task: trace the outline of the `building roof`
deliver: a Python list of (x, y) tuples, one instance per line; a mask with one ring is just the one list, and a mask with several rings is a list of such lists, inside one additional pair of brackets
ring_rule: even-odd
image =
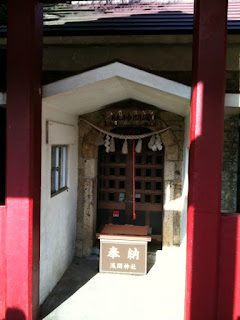
[[(95, 34), (97, 35), (110, 34), (191, 34), (193, 30), (193, 2), (187, 2), (167, 3), (162, 1), (146, 2), (136, 1), (132, 0), (128, 3), (124, 3), (124, 0), (118, 3), (107, 0), (108, 3), (100, 1), (75, 1), (71, 4), (45, 5), (44, 10), (44, 33), (46, 36), (57, 35), (88, 35)], [(228, 33), (240, 33), (240, 1), (235, 1), (228, 4)], [(0, 32), (3, 37), (6, 33), (6, 26), (0, 26)]]

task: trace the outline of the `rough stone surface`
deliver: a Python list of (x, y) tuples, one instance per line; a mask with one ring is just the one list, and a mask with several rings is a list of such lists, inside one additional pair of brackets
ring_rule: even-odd
[(173, 245), (179, 245), (180, 243), (180, 212), (175, 211), (173, 214)]
[(175, 177), (175, 173), (174, 175), (175, 169), (175, 163), (172, 161), (167, 161), (165, 162), (164, 171), (164, 179), (167, 180), (173, 181)]
[(178, 159), (178, 145), (174, 144), (176, 145), (171, 146), (166, 149), (166, 160), (170, 160), (177, 161)]
[(166, 131), (161, 134), (161, 138), (163, 143), (165, 147), (170, 146), (174, 144), (175, 144), (176, 139), (175, 138), (173, 135), (172, 131), (168, 131), (170, 130)]
[(96, 146), (92, 144), (86, 143), (88, 142), (84, 142), (82, 146), (83, 147), (83, 151), (82, 152), (85, 159), (89, 159), (98, 157), (97, 156), (97, 153)]
[(175, 181), (181, 184), (182, 180), (182, 174), (183, 166), (183, 162), (181, 161), (175, 161), (175, 172), (174, 170), (175, 176)]
[(176, 141), (180, 142), (178, 141), (184, 141), (184, 131), (183, 130), (179, 130), (177, 129), (173, 131), (174, 135), (174, 136), (176, 140)]
[(222, 211), (227, 213), (227, 212), (231, 213), (236, 212), (236, 200), (237, 202), (236, 195), (236, 182), (234, 181), (223, 181), (222, 184), (222, 208), (221, 206)]
[(165, 210), (163, 216), (163, 245), (164, 247), (169, 246), (173, 246), (173, 211), (169, 210)]
[(238, 156), (238, 143), (235, 143), (234, 141), (228, 142), (229, 143), (225, 142), (223, 152), (223, 160), (231, 162), (237, 161), (236, 160)]
[(182, 185), (181, 183), (177, 183), (175, 184), (174, 193), (174, 199), (177, 200), (180, 198), (181, 198), (182, 194)]
[(160, 116), (161, 120), (162, 120), (169, 123), (171, 121), (179, 121), (181, 124), (182, 120), (182, 117), (176, 114), (170, 112), (162, 111), (160, 114)]
[(173, 208), (173, 206), (172, 202), (175, 198), (174, 195), (175, 185), (174, 181), (169, 181), (165, 179), (164, 184), (164, 190), (165, 194), (164, 201), (164, 209), (169, 210)]
[(236, 209), (237, 203), (237, 183), (238, 161), (238, 150), (239, 146), (238, 129), (238, 116), (233, 116), (226, 119), (224, 125), (224, 135), (223, 158), (222, 183), (222, 193), (221, 208), (223, 212), (236, 212), (237, 208)]
[(181, 149), (178, 154), (178, 157), (180, 161), (183, 161), (183, 152)]
[(79, 257), (83, 256), (83, 244), (81, 240), (76, 240), (75, 245), (75, 255)]
[(96, 201), (97, 203), (96, 194), (96, 179), (85, 179), (84, 190), (84, 203), (83, 230), (83, 255), (86, 256), (90, 255), (92, 250), (92, 246), (95, 239), (95, 234), (96, 230), (94, 230), (94, 217), (96, 213)]
[(95, 178), (97, 175), (97, 159), (87, 159), (89, 160), (85, 160), (85, 177), (91, 178)]

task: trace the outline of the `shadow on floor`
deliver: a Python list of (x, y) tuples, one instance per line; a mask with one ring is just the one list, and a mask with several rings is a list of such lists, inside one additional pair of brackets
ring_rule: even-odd
[[(40, 307), (40, 313), (39, 320), (43, 319), (71, 296), (88, 282), (92, 278), (99, 272), (99, 242), (97, 242), (96, 247), (94, 247), (92, 256), (87, 258), (74, 258), (72, 263), (66, 271), (55, 287), (47, 298)], [(161, 249), (161, 244), (152, 242), (148, 246), (148, 257), (147, 272), (149, 272), (155, 263), (156, 259), (156, 252)]]
[(84, 285), (93, 277), (98, 273), (98, 267), (99, 263), (98, 259), (82, 259), (74, 258), (72, 263), (58, 283), (50, 294), (40, 307), (40, 313), (39, 320), (43, 319), (60, 305), (71, 296), (79, 289)]

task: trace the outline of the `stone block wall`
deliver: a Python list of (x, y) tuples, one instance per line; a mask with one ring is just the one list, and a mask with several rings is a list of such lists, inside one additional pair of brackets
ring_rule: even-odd
[(221, 206), (222, 212), (236, 212), (237, 208), (237, 192), (238, 158), (239, 140), (238, 125), (239, 119), (238, 115), (234, 115), (225, 119), (224, 128), (224, 136), (223, 159), (222, 184), (222, 195)]

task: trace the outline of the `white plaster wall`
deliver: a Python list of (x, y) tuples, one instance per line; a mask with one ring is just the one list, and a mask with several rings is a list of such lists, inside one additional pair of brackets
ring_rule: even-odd
[[(78, 147), (77, 142), (78, 138), (78, 117), (61, 111), (50, 106), (43, 100), (42, 127), (42, 181), (41, 204), (41, 230), (40, 253), (40, 304), (44, 301), (61, 277), (69, 265), (74, 255), (76, 231), (77, 197), (78, 158)], [(75, 126), (75, 144), (69, 145), (68, 152), (68, 185), (69, 189), (51, 198), (51, 145), (46, 143), (46, 126), (48, 120)]]
[(185, 303), (185, 297), (186, 275), (186, 262), (187, 230), (187, 220), (188, 198), (188, 178), (189, 156), (189, 145), (190, 115), (185, 117), (185, 131), (184, 135), (183, 158), (183, 188), (182, 195), (183, 203), (181, 215), (180, 226), (180, 248), (179, 257), (180, 257), (179, 261), (181, 273), (180, 280), (182, 291), (181, 298), (182, 296), (182, 301), (179, 312), (182, 316), (178, 319), (184, 319), (185, 309), (184, 311)]

